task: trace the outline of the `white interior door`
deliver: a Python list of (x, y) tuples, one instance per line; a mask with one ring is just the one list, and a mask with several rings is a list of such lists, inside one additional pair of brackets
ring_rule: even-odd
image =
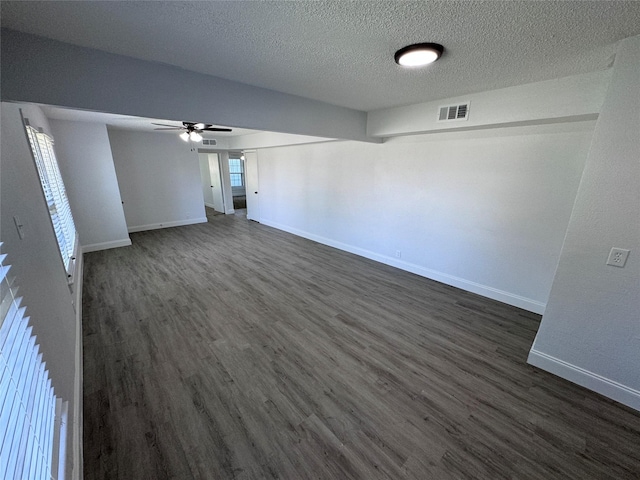
[(253, 220), (259, 223), (260, 219), (259, 185), (258, 170), (258, 163), (257, 152), (253, 151), (244, 151), (245, 159), (246, 192), (247, 215), (247, 219)]
[(205, 205), (209, 207), (214, 208), (213, 203), (213, 195), (211, 185), (211, 176), (209, 167), (208, 154), (204, 153), (198, 153), (200, 167), (202, 187), (204, 201)]
[(210, 189), (211, 191), (213, 208), (219, 212), (225, 212), (224, 205), (222, 184), (219, 160), (219, 157), (217, 153), (208, 153), (208, 164), (210, 176)]

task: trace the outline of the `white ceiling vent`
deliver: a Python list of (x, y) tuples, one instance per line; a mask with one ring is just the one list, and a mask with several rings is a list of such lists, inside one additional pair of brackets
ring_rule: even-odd
[(439, 108), (438, 121), (446, 121), (467, 120), (469, 115), (469, 102), (465, 102), (465, 103), (457, 105), (447, 106), (443, 106)]
[(217, 141), (214, 139), (203, 139), (202, 142), (203, 145), (209, 146), (213, 146), (217, 145)]

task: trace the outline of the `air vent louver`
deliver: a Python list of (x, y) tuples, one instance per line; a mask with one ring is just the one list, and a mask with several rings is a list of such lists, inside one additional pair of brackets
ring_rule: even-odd
[(469, 102), (460, 105), (446, 106), (442, 106), (439, 110), (438, 121), (445, 121), (466, 120), (468, 119), (469, 109)]
[(203, 139), (202, 142), (203, 145), (212, 146), (213, 146), (217, 145), (217, 141), (214, 139)]

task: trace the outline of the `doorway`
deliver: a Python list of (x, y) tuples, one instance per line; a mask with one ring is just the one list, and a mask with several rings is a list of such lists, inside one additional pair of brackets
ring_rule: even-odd
[(244, 155), (240, 152), (229, 152), (229, 173), (232, 192), (233, 202), (234, 209), (236, 213), (245, 214), (247, 206), (246, 202), (245, 161)]
[(246, 188), (247, 194), (246, 198), (247, 202), (247, 219), (260, 222), (260, 203), (258, 169), (258, 157), (256, 151), (244, 151), (245, 160), (246, 182)]
[(218, 153), (198, 153), (201, 175), (203, 196), (205, 205), (207, 211), (207, 215), (225, 214), (225, 206), (222, 181), (220, 163), (220, 159)]

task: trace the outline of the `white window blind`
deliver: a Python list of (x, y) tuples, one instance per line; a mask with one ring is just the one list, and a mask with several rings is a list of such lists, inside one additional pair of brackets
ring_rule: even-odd
[(27, 134), (42, 186), (65, 269), (69, 275), (72, 275), (76, 248), (76, 230), (68, 200), (53, 147), (53, 139), (47, 135), (33, 128), (25, 118)]
[[(4, 264), (6, 255), (0, 255), (0, 479), (32, 480), (63, 478), (64, 474), (56, 467), (63, 465), (65, 442), (60, 436), (60, 432), (65, 432), (66, 418), (62, 419), (62, 412), (66, 413), (69, 405), (56, 397), (46, 367), (29, 323), (29, 317), (25, 317), (26, 307), (21, 306), (22, 298), (17, 296), (15, 281), (9, 274), (10, 266)], [(57, 449), (54, 455), (54, 445)]]

